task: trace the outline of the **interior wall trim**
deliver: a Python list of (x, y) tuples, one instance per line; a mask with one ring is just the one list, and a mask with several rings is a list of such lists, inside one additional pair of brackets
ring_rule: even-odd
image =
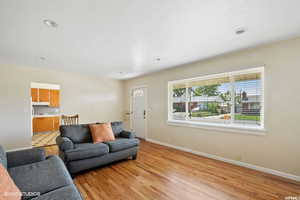
[(207, 153), (203, 152), (196, 151), (191, 149), (166, 143), (151, 139), (147, 138), (146, 141), (157, 144), (169, 147), (186, 152), (188, 152), (197, 155), (202, 156), (216, 160), (221, 161), (235, 165), (241, 166), (244, 167), (262, 172), (278, 176), (282, 177), (296, 181), (300, 182), (300, 176), (295, 175), (284, 172), (255, 165), (243, 162), (230, 159), (222, 157)]

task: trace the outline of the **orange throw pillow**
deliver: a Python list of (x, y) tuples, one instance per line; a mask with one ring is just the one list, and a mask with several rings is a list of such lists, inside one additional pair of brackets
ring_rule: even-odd
[(21, 200), (21, 197), (22, 195), (20, 191), (11, 178), (7, 171), (3, 166), (4, 165), (0, 164), (0, 200)]
[(90, 124), (89, 127), (91, 131), (93, 142), (94, 143), (98, 143), (115, 140), (115, 137), (110, 123), (105, 123), (101, 124)]

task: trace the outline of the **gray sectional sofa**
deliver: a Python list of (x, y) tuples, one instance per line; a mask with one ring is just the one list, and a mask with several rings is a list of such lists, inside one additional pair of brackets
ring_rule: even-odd
[(93, 144), (90, 130), (88, 124), (74, 125), (64, 125), (60, 126), (60, 136), (56, 137), (56, 141), (59, 147), (59, 155), (64, 161), (68, 169), (71, 174), (75, 174), (79, 172), (101, 166), (113, 162), (131, 157), (132, 159), (136, 159), (139, 146), (139, 140), (135, 138), (134, 133), (123, 130), (122, 122), (111, 122), (113, 132), (117, 140), (101, 143)]
[(46, 157), (43, 149), (39, 148), (35, 148), (26, 150), (11, 152), (5, 152), (3, 148), (0, 145), (0, 162), (8, 171), (11, 177), (14, 181), (17, 186), (23, 194), (21, 199), (42, 200), (83, 200), (79, 192), (74, 184), (70, 175), (61, 159), (57, 156), (52, 156)]

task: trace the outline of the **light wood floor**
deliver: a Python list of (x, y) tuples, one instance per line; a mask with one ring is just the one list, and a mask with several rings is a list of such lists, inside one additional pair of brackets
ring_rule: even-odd
[[(226, 200), (231, 199), (247, 200), (251, 199), (260, 200), (284, 199), (289, 196), (300, 196), (300, 183), (241, 167), (180, 151), (148, 142), (142, 141), (140, 150), (137, 161), (132, 160), (124, 161), (104, 167), (93, 170), (76, 176), (74, 180), (85, 199), (90, 200), (106, 199), (113, 200), (141, 199), (162, 200), (172, 199), (181, 200)], [(57, 146), (46, 147), (48, 154), (57, 154)]]

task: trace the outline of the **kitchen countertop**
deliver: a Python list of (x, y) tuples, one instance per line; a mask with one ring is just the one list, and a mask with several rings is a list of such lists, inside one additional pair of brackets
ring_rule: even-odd
[(42, 115), (33, 115), (34, 118), (38, 118), (47, 117), (59, 117), (62, 115), (58, 114), (46, 114)]

